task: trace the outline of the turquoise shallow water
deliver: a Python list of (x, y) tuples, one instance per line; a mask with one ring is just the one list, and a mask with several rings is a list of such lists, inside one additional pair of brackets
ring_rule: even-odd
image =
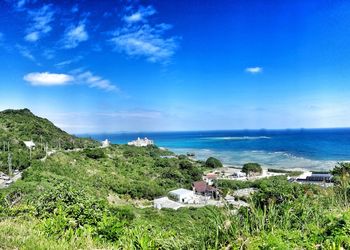
[(154, 140), (156, 145), (167, 148), (177, 153), (184, 153), (191, 152), (195, 153), (197, 158), (201, 159), (205, 159), (210, 156), (214, 156), (222, 160), (225, 164), (240, 166), (247, 162), (257, 162), (267, 167), (286, 168), (284, 169), (299, 168), (317, 170), (331, 169), (337, 161), (345, 161), (350, 160), (350, 129), (302, 129), (298, 130), (261, 130), (221, 131), (181, 132), (152, 132), (103, 134), (92, 134), (86, 135), (98, 140), (109, 139), (112, 143), (123, 144), (140, 137), (147, 137)]

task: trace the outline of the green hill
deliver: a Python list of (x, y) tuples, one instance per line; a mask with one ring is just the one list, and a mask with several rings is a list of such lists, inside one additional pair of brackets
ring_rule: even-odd
[[(99, 145), (99, 143), (91, 139), (87, 139), (79, 138), (69, 134), (57, 127), (47, 119), (36, 116), (28, 109), (13, 110), (9, 109), (0, 112), (0, 171), (6, 171), (7, 167), (8, 155), (9, 151), (13, 157), (13, 167), (19, 169), (23, 169), (27, 167), (31, 164), (31, 159), (39, 159), (44, 157), (46, 153), (46, 146), (48, 151), (52, 150), (95, 147)], [(30, 153), (23, 141), (29, 141), (32, 140), (36, 146)]]
[(48, 143), (48, 147), (57, 148), (60, 146), (64, 149), (74, 148), (88, 146), (96, 146), (98, 142), (88, 139), (84, 139), (78, 138), (69, 134), (57, 127), (47, 119), (36, 116), (28, 109), (14, 110), (11, 109), (0, 112), (0, 141), (6, 142), (9, 141), (12, 143), (18, 144), (22, 141), (26, 141), (33, 140), (38, 145)]

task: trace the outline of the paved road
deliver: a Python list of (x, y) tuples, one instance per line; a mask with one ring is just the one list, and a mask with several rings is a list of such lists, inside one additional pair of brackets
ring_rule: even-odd
[[(13, 182), (13, 183), (20, 179), (22, 177), (22, 173), (21, 172), (17, 174), (12, 177), (10, 177), (10, 180), (14, 181)], [(0, 179), (0, 189), (3, 188), (5, 188), (9, 186), (10, 185), (12, 184), (5, 184), (6, 182), (6, 180)]]

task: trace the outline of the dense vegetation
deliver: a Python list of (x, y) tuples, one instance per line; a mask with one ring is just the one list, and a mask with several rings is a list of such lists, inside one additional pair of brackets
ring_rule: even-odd
[(205, 165), (208, 168), (222, 168), (223, 166), (223, 165), (220, 160), (217, 159), (213, 157), (210, 157), (206, 160)]
[[(59, 150), (45, 160), (29, 159), (32, 165), (24, 170), (22, 179), (5, 189), (0, 190), (0, 249), (205, 249), (350, 249), (350, 212), (349, 207), (350, 181), (349, 176), (350, 164), (344, 163), (337, 165), (333, 172), (337, 181), (334, 187), (324, 188), (314, 185), (303, 185), (288, 182), (286, 177), (282, 176), (254, 181), (242, 182), (229, 180), (217, 182), (223, 196), (240, 188), (255, 187), (258, 191), (247, 200), (251, 207), (237, 209), (228, 205), (224, 207), (182, 208), (176, 211), (164, 209), (160, 211), (153, 209), (151, 199), (166, 194), (169, 190), (179, 187), (190, 188), (191, 182), (200, 179), (203, 172), (214, 165), (194, 161), (185, 156), (170, 158), (162, 157), (173, 153), (152, 146), (140, 148), (124, 145), (114, 145), (107, 148), (90, 147), (76, 151)], [(19, 134), (9, 135), (15, 141)]]
[[(79, 178), (73, 178), (79, 170), (73, 166), (72, 174), (65, 173), (68, 170), (54, 170), (52, 165), (47, 167), (42, 165), (35, 170), (27, 169), (25, 178), (2, 192), (0, 232), (0, 247), (5, 248), (13, 248), (20, 245), (30, 249), (108, 248), (145, 249), (202, 249), (240, 248), (245, 249), (336, 249), (340, 247), (350, 248), (349, 233), (350, 220), (349, 205), (347, 200), (350, 190), (343, 185), (326, 189), (313, 185), (302, 185), (288, 182), (285, 177), (277, 177), (251, 182), (227, 181), (220, 183), (228, 193), (239, 188), (254, 187), (260, 190), (248, 200), (250, 207), (240, 209), (234, 213), (230, 206), (222, 208), (208, 207), (193, 209), (184, 208), (177, 211), (167, 210), (157, 211), (147, 205), (147, 200), (136, 205), (135, 200), (128, 199), (129, 193), (124, 193), (123, 189), (111, 191), (111, 187), (98, 176), (109, 166), (95, 166), (95, 177), (100, 181), (87, 184), (93, 179), (88, 179), (83, 175)], [(59, 159), (80, 162), (76, 152), (53, 157), (50, 164), (54, 164)], [(141, 191), (136, 194), (140, 197), (148, 197), (150, 193)], [(106, 156), (113, 151), (123, 152), (118, 148), (107, 149)], [(90, 172), (92, 168), (88, 166), (84, 171)], [(147, 152), (151, 148), (143, 148), (142, 151)], [(85, 164), (88, 157), (82, 156)], [(57, 245), (51, 245), (57, 240)], [(57, 169), (63, 166), (58, 164)], [(137, 167), (143, 169), (141, 165)]]
[(248, 176), (254, 174), (252, 175), (256, 174), (260, 174), (262, 173), (262, 169), (260, 165), (261, 164), (255, 163), (247, 163), (243, 165), (242, 172), (246, 174)]
[[(71, 135), (54, 126), (49, 120), (35, 116), (27, 109), (20, 110), (7, 110), (0, 112), (0, 171), (7, 172), (8, 170), (8, 157), (10, 153), (12, 160), (12, 165), (14, 169), (24, 169), (30, 166), (31, 159), (40, 159), (45, 157), (47, 151), (63, 149), (64, 150), (76, 148), (83, 148), (96, 147), (99, 143), (93, 140), (80, 138)], [(29, 141), (32, 140), (36, 145), (36, 146), (31, 153), (22, 141)]]

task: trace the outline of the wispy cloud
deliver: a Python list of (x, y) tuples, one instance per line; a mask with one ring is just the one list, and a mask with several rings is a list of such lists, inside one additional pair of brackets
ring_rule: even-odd
[(27, 33), (24, 39), (30, 42), (35, 42), (40, 39), (43, 35), (49, 33), (52, 29), (51, 23), (54, 21), (55, 10), (54, 12), (52, 5), (45, 5), (40, 8), (36, 10), (32, 10), (28, 11), (28, 14), (31, 20), (30, 26), (27, 30)]
[(27, 41), (34, 42), (38, 40), (39, 38), (39, 33), (38, 31), (34, 31), (34, 32), (29, 33), (25, 36), (25, 40)]
[(49, 60), (50, 60), (54, 58), (56, 54), (56, 51), (52, 49), (45, 49), (42, 54), (42, 56)]
[(147, 17), (154, 15), (156, 12), (156, 10), (152, 7), (154, 6), (148, 6), (146, 7), (140, 6), (138, 10), (136, 12), (134, 11), (127, 15), (124, 15), (123, 20), (129, 23), (134, 23), (142, 21), (147, 21)]
[(16, 7), (19, 8), (25, 7), (23, 6), (25, 5), (27, 1), (25, 0), (20, 0), (16, 3)]
[(85, 84), (91, 88), (97, 88), (108, 91), (119, 91), (119, 88), (114, 85), (108, 80), (96, 75), (89, 71), (77, 71), (75, 74), (75, 80), (79, 83)]
[(45, 72), (40, 73), (38, 72), (34, 72), (28, 74), (23, 77), (24, 80), (28, 82), (33, 86), (53, 86), (66, 85), (73, 81), (75, 79), (71, 76), (66, 74), (60, 74)]
[(62, 61), (55, 64), (56, 67), (61, 68), (79, 61), (83, 58), (82, 56), (78, 56), (72, 59)]
[(85, 29), (85, 21), (81, 22), (78, 25), (74, 26), (73, 25), (69, 27), (68, 28), (65, 33), (63, 40), (64, 48), (69, 49), (77, 47), (79, 44), (80, 43), (88, 40), (89, 38), (89, 36), (86, 30)]
[(164, 23), (158, 24), (152, 24), (148, 22), (147, 18), (156, 12), (152, 6), (140, 7), (137, 11), (130, 15), (123, 17), (124, 22), (124, 26), (113, 32), (113, 37), (109, 40), (115, 47), (117, 51), (125, 53), (130, 56), (145, 57), (148, 61), (166, 63), (174, 54), (178, 47), (179, 37), (173, 36), (169, 37), (165, 37), (165, 32), (172, 28), (172, 26)]
[(73, 13), (77, 13), (79, 11), (79, 7), (76, 3), (71, 9), (72, 14)]
[(261, 73), (263, 72), (263, 68), (261, 67), (249, 67), (245, 69), (245, 71), (252, 74), (256, 74)]
[(143, 110), (139, 109), (141, 110), (135, 110), (121, 111), (109, 112), (105, 112), (97, 113), (96, 115), (108, 117), (130, 118), (139, 118), (154, 119), (159, 117), (163, 114), (159, 111), (147, 110)]
[(41, 72), (33, 72), (28, 74), (23, 77), (24, 80), (28, 82), (33, 86), (47, 86), (45, 87), (54, 86), (59, 86), (71, 84), (81, 84), (86, 85), (91, 88), (96, 88), (101, 89), (107, 91), (119, 91), (118, 87), (114, 85), (108, 80), (96, 75), (89, 71), (76, 70), (68, 74), (59, 73)]
[(18, 52), (24, 57), (36, 63), (37, 63), (36, 59), (29, 49), (28, 48), (17, 44), (16, 46), (15, 46)]
[(27, 4), (33, 2), (37, 1), (35, 0), (17, 0), (19, 1), (14, 0), (13, 3), (13, 7), (14, 7), (16, 11), (24, 11)]

